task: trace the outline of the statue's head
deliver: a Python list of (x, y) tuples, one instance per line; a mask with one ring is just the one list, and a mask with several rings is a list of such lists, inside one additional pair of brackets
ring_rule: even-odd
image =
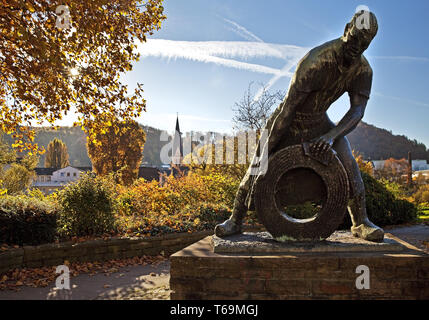
[(375, 14), (371, 12), (365, 10), (361, 10), (355, 14), (350, 22), (346, 25), (344, 33), (341, 39), (344, 43), (344, 53), (347, 60), (351, 61), (361, 56), (364, 51), (368, 48), (372, 40), (376, 36), (378, 29), (378, 23)]

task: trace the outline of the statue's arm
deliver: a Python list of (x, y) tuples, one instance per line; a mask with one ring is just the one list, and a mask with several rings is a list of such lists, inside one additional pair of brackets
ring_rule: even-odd
[(355, 94), (350, 98), (351, 104), (351, 108), (332, 131), (332, 135), (334, 140), (345, 136), (355, 129), (358, 124), (364, 116), (365, 110), (367, 105), (368, 99), (367, 97), (359, 94)]
[(350, 95), (350, 100), (351, 106), (349, 110), (337, 125), (326, 134), (316, 140), (312, 147), (314, 152), (324, 152), (328, 150), (333, 144), (337, 139), (345, 136), (355, 129), (359, 122), (360, 122), (364, 115), (368, 100), (367, 96), (358, 93)]

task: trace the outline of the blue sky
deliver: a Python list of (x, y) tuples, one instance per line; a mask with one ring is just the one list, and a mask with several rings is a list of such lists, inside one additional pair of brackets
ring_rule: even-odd
[[(429, 43), (427, 33), (429, 29), (429, 1), (364, 1), (269, 0), (265, 1), (245, 0), (164, 0), (164, 6), (167, 17), (160, 30), (149, 37), (149, 41), (140, 47), (142, 58), (134, 67), (133, 71), (124, 76), (124, 80), (132, 87), (138, 82), (143, 83), (147, 102), (147, 110), (138, 121), (170, 132), (174, 129), (176, 113), (178, 112), (182, 131), (210, 131), (231, 132), (232, 107), (243, 95), (250, 81), (271, 85), (271, 90), (287, 90), (294, 64), (311, 48), (338, 37), (342, 34), (345, 25), (350, 19), (359, 5), (366, 5), (376, 14), (379, 22), (379, 33), (365, 54), (374, 70), (372, 93), (364, 119), (368, 123), (390, 130), (395, 134), (403, 134), (429, 145), (429, 87), (428, 83), (429, 67)], [(334, 122), (340, 120), (349, 107), (348, 95), (344, 95), (332, 106), (329, 115)]]

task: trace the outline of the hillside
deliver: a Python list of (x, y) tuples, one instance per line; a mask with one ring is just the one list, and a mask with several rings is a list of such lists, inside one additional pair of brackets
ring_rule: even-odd
[[(425, 159), (429, 161), (429, 152), (424, 144), (400, 135), (394, 135), (388, 131), (363, 122), (362, 121), (352, 133), (348, 135), (352, 148), (362, 154), (365, 159), (371, 158), (372, 160), (387, 159), (391, 157), (398, 159), (407, 158), (409, 150), (412, 152), (413, 159)], [(37, 129), (37, 135), (35, 141), (46, 148), (49, 142), (56, 137), (64, 141), (68, 147), (70, 163), (74, 166), (90, 166), (91, 163), (86, 150), (86, 137), (84, 133), (80, 128), (66, 127), (62, 127), (57, 131), (47, 128), (41, 128)], [(142, 126), (146, 133), (146, 142), (144, 146), (143, 157), (143, 164), (160, 166), (162, 164), (160, 160), (160, 152), (162, 147), (166, 142), (160, 141), (161, 130), (147, 126)], [(41, 156), (39, 165), (43, 167), (44, 161), (44, 156)], [(12, 141), (10, 137), (4, 137), (10, 143)], [(183, 134), (184, 142), (187, 138)]]
[[(50, 141), (55, 138), (59, 138), (67, 145), (70, 163), (73, 166), (91, 166), (91, 162), (88, 156), (86, 148), (86, 135), (79, 127), (61, 127), (56, 131), (46, 127), (36, 129), (37, 135), (36, 133), (35, 142), (46, 148)], [(142, 162), (154, 165), (162, 165), (159, 157), (161, 146), (160, 138), (161, 130), (160, 130), (147, 126), (140, 125), (146, 133), (146, 142), (144, 146)], [(39, 163), (40, 168), (44, 166), (44, 155), (41, 155)], [(12, 143), (12, 138), (8, 136), (4, 136), (5, 140), (10, 144)]]
[(408, 152), (411, 151), (413, 159), (429, 160), (429, 151), (424, 144), (415, 140), (411, 140), (405, 136), (401, 135), (395, 135), (390, 131), (373, 126), (364, 122), (361, 122), (354, 131), (347, 136), (353, 149), (357, 151), (366, 159), (370, 158), (373, 160), (384, 160), (390, 158), (400, 159), (403, 158), (408, 158)]

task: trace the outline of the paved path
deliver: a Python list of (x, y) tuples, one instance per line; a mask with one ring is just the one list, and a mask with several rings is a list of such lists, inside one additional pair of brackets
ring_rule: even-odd
[[(55, 291), (53, 283), (51, 287), (43, 288), (32, 288), (26, 287), (17, 292), (11, 291), (0, 291), (0, 300), (21, 300), (34, 299), (38, 300), (55, 299), (72, 299), (83, 300), (106, 299), (169, 299), (169, 272), (170, 266), (167, 260), (156, 265), (136, 266), (121, 268), (118, 273), (113, 273), (108, 276), (101, 274), (91, 276), (86, 274), (71, 278), (72, 294), (65, 294), (66, 290)], [(423, 225), (415, 225), (402, 227), (388, 228), (385, 231), (429, 253), (429, 247), (424, 244), (429, 242), (429, 226)]]
[(418, 224), (420, 225), (405, 226), (401, 227), (396, 227), (391, 229), (386, 227), (385, 233), (390, 233), (406, 242), (407, 242), (424, 251), (429, 253), (429, 226), (424, 224)]
[(169, 262), (165, 261), (156, 265), (136, 266), (132, 266), (121, 268), (118, 273), (113, 273), (107, 276), (103, 274), (90, 275), (86, 274), (79, 275), (70, 279), (71, 290), (54, 290), (55, 282), (50, 287), (40, 288), (36, 288), (26, 287), (17, 292), (8, 290), (4, 291), (0, 291), (0, 300), (35, 300), (60, 299), (83, 300), (106, 299), (169, 299)]

